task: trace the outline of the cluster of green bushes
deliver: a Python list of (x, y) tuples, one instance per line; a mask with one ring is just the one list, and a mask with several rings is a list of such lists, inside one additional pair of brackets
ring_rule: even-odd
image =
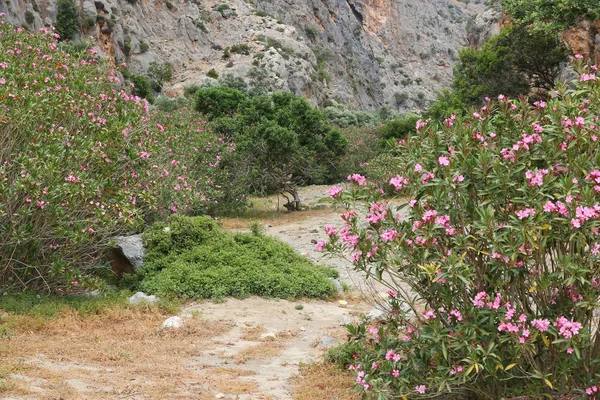
[(275, 239), (258, 233), (240, 233), (232, 234), (220, 228), (217, 222), (207, 217), (185, 217), (176, 215), (171, 217), (167, 223), (157, 223), (144, 233), (144, 243), (148, 250), (145, 259), (145, 267), (136, 275), (129, 278), (135, 287), (150, 293), (187, 299), (210, 298), (216, 299), (228, 296), (242, 298), (254, 295), (267, 297), (288, 298), (308, 297), (327, 298), (335, 295), (336, 289), (330, 278), (338, 276), (334, 269), (314, 265), (311, 261), (295, 252), (293, 248)]
[(214, 132), (236, 143), (239, 168), (246, 181), (245, 186), (252, 192), (279, 192), (288, 191), (295, 197), (295, 187), (302, 184), (321, 183), (330, 183), (339, 179), (339, 163), (345, 151), (346, 142), (341, 132), (328, 124), (322, 112), (310, 105), (306, 99), (299, 98), (290, 93), (275, 93), (271, 95), (250, 97), (240, 90), (229, 87), (200, 88), (196, 93), (195, 104), (196, 110), (202, 113), (210, 122)]
[(493, 98), (501, 94), (512, 96), (527, 95), (534, 89), (549, 90), (554, 84), (560, 70), (560, 64), (568, 60), (568, 54), (557, 33), (533, 29), (524, 25), (506, 26), (500, 34), (493, 37), (479, 49), (466, 48), (459, 51), (458, 60), (454, 68), (454, 77), (450, 90), (442, 91), (426, 113), (428, 117), (441, 118), (446, 115), (463, 113), (467, 106), (474, 106), (483, 104), (485, 96)]
[(173, 79), (173, 70), (171, 65), (167, 63), (163, 63), (151, 62), (147, 71), (146, 74), (130, 74), (126, 67), (121, 67), (121, 72), (125, 79), (129, 80), (134, 85), (133, 90), (134, 94), (153, 103), (156, 95), (157, 95), (161, 92), (164, 85)]

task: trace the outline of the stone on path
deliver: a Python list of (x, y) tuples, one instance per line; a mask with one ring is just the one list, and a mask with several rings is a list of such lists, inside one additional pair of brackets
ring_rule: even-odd
[(162, 327), (168, 329), (175, 328), (173, 329), (181, 328), (183, 325), (183, 319), (178, 316), (174, 316), (169, 318), (163, 322)]
[(129, 298), (129, 304), (135, 305), (146, 304), (155, 304), (157, 303), (159, 299), (154, 295), (146, 295), (145, 293), (141, 292), (137, 292)]

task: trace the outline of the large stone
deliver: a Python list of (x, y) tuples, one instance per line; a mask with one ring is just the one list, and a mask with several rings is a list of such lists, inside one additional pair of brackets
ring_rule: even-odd
[(144, 250), (142, 237), (141, 233), (136, 235), (126, 236), (120, 236), (116, 237), (116, 246), (122, 255), (130, 264), (134, 272), (144, 267), (143, 266)]
[(145, 293), (141, 292), (137, 292), (129, 298), (129, 304), (133, 305), (150, 304), (155, 304), (160, 300), (154, 295), (146, 295)]
[(183, 319), (178, 316), (174, 316), (169, 318), (163, 322), (162, 327), (166, 329), (177, 329), (182, 327), (183, 325)]
[(327, 348), (335, 346), (341, 343), (341, 341), (331, 336), (326, 335), (321, 338), (317, 346), (319, 348)]

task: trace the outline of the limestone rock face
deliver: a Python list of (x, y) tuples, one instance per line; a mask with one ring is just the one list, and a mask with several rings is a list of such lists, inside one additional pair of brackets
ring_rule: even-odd
[[(288, 90), (308, 98), (314, 104), (324, 105), (331, 101), (347, 103), (351, 108), (376, 110), (383, 105), (403, 111), (423, 109), (439, 89), (447, 87), (451, 81), (453, 63), (459, 48), (468, 44), (467, 27), (469, 20), (485, 10), (483, 5), (449, 0), (256, 0), (251, 2), (242, 0), (84, 0), (75, 2), (85, 23), (80, 38), (90, 39), (117, 65), (126, 62), (131, 73), (145, 73), (151, 62), (170, 63), (175, 71), (175, 79), (163, 89), (170, 96), (181, 94), (186, 85), (211, 81), (206, 75), (212, 68), (220, 75), (231, 73), (273, 91)], [(4, 12), (9, 23), (20, 26), (25, 23), (25, 13), (29, 10), (35, 17), (31, 30), (55, 23), (57, 10), (56, 0), (13, 0), (0, 3), (0, 12)], [(225, 49), (238, 44), (249, 45), (249, 51), (231, 51), (228, 58)], [(494, 19), (480, 19), (483, 25)]]
[(581, 54), (588, 63), (593, 64), (600, 64), (600, 20), (592, 21), (583, 20), (578, 22), (575, 27), (563, 32), (562, 37), (564, 41), (570, 48), (574, 54)]

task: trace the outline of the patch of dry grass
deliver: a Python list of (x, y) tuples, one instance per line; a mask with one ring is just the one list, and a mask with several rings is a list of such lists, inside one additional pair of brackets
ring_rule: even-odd
[(289, 212), (285, 210), (275, 211), (272, 206), (267, 209), (263, 208), (253, 208), (242, 213), (236, 217), (228, 217), (220, 218), (224, 228), (230, 230), (248, 229), (249, 221), (258, 221), (262, 223), (277, 226), (302, 221), (308, 218), (328, 215), (335, 211), (331, 208), (327, 207), (302, 211)]
[(278, 342), (265, 342), (260, 344), (250, 347), (244, 349), (237, 353), (234, 357), (234, 359), (237, 364), (243, 364), (251, 359), (267, 358), (274, 357), (280, 354), (282, 350), (282, 344)]
[(251, 341), (256, 342), (260, 341), (261, 337), (261, 335), (265, 333), (265, 330), (263, 326), (259, 324), (255, 325), (253, 325), (244, 327), (242, 330), (242, 334), (241, 339), (245, 341)]
[[(33, 317), (12, 315), (6, 318), (11, 327), (11, 335), (0, 338), (0, 357), (2, 364), (0, 375), (0, 394), (16, 396), (24, 385), (36, 381), (38, 397), (77, 399), (84, 393), (86, 399), (107, 399), (131, 394), (154, 398), (171, 398), (202, 399), (215, 397), (206, 395), (206, 386), (218, 390), (211, 380), (205, 380), (202, 390), (188, 383), (202, 381), (189, 364), (189, 360), (203, 351), (208, 340), (232, 329), (229, 321), (206, 321), (199, 318), (187, 318), (183, 329), (165, 330), (160, 328), (167, 315), (157, 308), (113, 307), (95, 315), (82, 316), (72, 311), (62, 313), (55, 319), (41, 323)], [(245, 393), (255, 389), (249, 386), (241, 389)]]
[(331, 364), (312, 364), (301, 366), (299, 375), (294, 378), (292, 392), (295, 400), (358, 400), (362, 397), (352, 389), (354, 383), (354, 379), (351, 373), (337, 369)]

